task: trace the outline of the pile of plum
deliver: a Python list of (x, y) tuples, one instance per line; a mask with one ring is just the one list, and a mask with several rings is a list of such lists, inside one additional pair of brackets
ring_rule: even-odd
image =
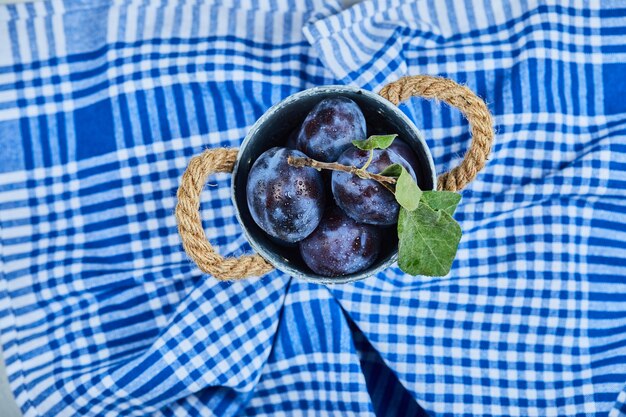
[(293, 132), (282, 147), (274, 147), (261, 154), (250, 170), (246, 189), (248, 206), (254, 222), (274, 241), (287, 246), (298, 246), (303, 261), (315, 273), (326, 276), (340, 276), (359, 272), (371, 266), (381, 254), (381, 244), (385, 234), (397, 234), (392, 226), (397, 223), (399, 207), (392, 192), (373, 179), (363, 179), (349, 172), (318, 170), (311, 167), (297, 167), (288, 163), (288, 157), (310, 158), (323, 162), (335, 162), (344, 166), (360, 168), (366, 166), (366, 171), (377, 174), (393, 163), (402, 164), (416, 181), (417, 158), (409, 146), (400, 140), (395, 140), (388, 149), (365, 151), (355, 147), (351, 141), (366, 139), (367, 130), (365, 117), (356, 103), (345, 97), (335, 97), (322, 100), (309, 113), (300, 127)]

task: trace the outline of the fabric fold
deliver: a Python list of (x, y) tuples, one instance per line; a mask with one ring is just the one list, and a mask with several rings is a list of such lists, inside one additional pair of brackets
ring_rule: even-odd
[[(10, 383), (24, 415), (216, 415), (329, 414), (376, 415), (383, 401), (368, 389), (377, 373), (362, 368), (363, 351), (373, 352), (426, 413), (437, 415), (602, 415), (623, 413), (626, 342), (624, 263), (626, 136), (624, 13), (618, 1), (582, 5), (575, 1), (485, 2), (473, 0), (426, 1), (368, 0), (342, 11), (340, 2), (319, 0), (147, 2), (54, 2), (0, 7), (0, 54), (0, 334)], [(190, 158), (207, 147), (237, 147), (252, 124), (274, 103), (307, 87), (343, 83), (376, 91), (386, 83), (411, 74), (441, 75), (466, 85), (484, 99), (494, 116), (498, 136), (487, 166), (465, 191), (456, 215), (465, 232), (452, 271), (445, 277), (410, 277), (394, 267), (358, 283), (328, 287), (293, 280), (279, 271), (249, 281), (225, 284), (201, 273), (183, 253), (173, 214), (178, 180)], [(423, 132), (439, 172), (456, 165), (469, 145), (468, 124), (458, 111), (413, 98), (400, 106)], [(220, 254), (231, 257), (250, 252), (230, 202), (230, 178), (216, 174), (202, 197), (203, 229)]]
[[(72, 402), (66, 405), (80, 415), (97, 415), (110, 414), (142, 415), (156, 411), (171, 403), (211, 387), (231, 388), (232, 408), (237, 403), (236, 399), (252, 391), (260, 376), (270, 351), (278, 323), (278, 318), (284, 301), (287, 279), (275, 272), (261, 279), (235, 283), (220, 283), (213, 280), (203, 280), (177, 307), (170, 322), (166, 324), (163, 332), (137, 357), (112, 367), (100, 369), (66, 384), (63, 388), (66, 400), (71, 398)], [(51, 412), (58, 414), (67, 414), (68, 410), (57, 405)], [(81, 393), (80, 397), (69, 396), (72, 391)]]
[[(324, 63), (341, 81), (374, 90), (401, 76), (416, 74), (442, 75), (467, 85), (486, 101), (495, 118), (497, 137), (488, 165), (464, 193), (456, 216), (465, 232), (451, 273), (443, 278), (409, 277), (394, 268), (364, 282), (332, 289), (333, 294), (415, 398), (427, 411), (439, 415), (505, 415), (553, 412), (557, 414), (603, 414), (612, 408), (623, 377), (623, 317), (619, 303), (626, 290), (617, 277), (624, 277), (620, 224), (624, 222), (623, 182), (611, 179), (621, 175), (624, 107), (617, 108), (613, 90), (624, 86), (616, 77), (618, 57), (604, 54), (614, 40), (607, 36), (611, 29), (601, 31), (592, 22), (605, 21), (612, 28), (620, 25), (610, 11), (592, 6), (580, 9), (558, 2), (502, 2), (491, 5), (470, 1), (430, 2), (369, 1), (307, 26), (303, 32)], [(469, 145), (468, 126), (458, 111), (413, 98), (402, 107), (424, 134), (440, 172), (456, 165)], [(615, 87), (603, 84), (610, 79)]]
[(339, 306), (326, 288), (322, 286), (293, 280), (289, 289), (275, 343), (261, 378), (250, 401), (241, 415), (259, 416), (298, 413), (310, 415), (374, 416), (374, 410), (366, 386), (366, 381), (359, 363), (359, 357), (347, 322)]
[[(237, 412), (239, 402), (245, 402), (258, 379), (271, 347), (287, 277), (277, 272), (263, 278), (234, 284), (220, 283), (198, 271), (183, 253), (173, 214), (178, 180), (190, 158), (207, 147), (238, 146), (248, 129), (270, 105), (312, 83), (330, 84), (327, 73), (307, 56), (300, 28), (313, 13), (331, 13), (333, 4), (313, 1), (234, 4), (230, 2), (195, 2), (172, 5), (120, 1), (113, 4), (45, 3), (1, 7), (0, 38), (10, 40), (11, 53), (0, 56), (0, 136), (3, 148), (0, 158), (0, 230), (3, 269), (0, 290), (0, 330), (10, 382), (24, 415), (120, 415), (171, 412), (175, 407), (194, 416), (212, 408), (218, 416)], [(203, 226), (215, 249), (224, 256), (235, 256), (251, 251), (236, 221), (230, 199), (230, 178), (224, 174), (213, 176), (201, 200)], [(287, 22), (281, 33), (265, 30)]]

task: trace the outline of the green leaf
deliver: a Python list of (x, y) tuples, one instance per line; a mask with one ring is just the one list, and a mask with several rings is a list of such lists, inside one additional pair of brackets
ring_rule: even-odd
[(396, 137), (399, 136), (396, 134), (389, 135), (373, 135), (368, 138), (364, 140), (356, 140), (352, 141), (353, 145), (359, 149), (363, 150), (384, 149), (388, 148)]
[(424, 191), (420, 200), (434, 210), (441, 210), (452, 216), (455, 211), (457, 206), (461, 199), (461, 194), (449, 191)]
[(388, 166), (382, 171), (378, 174), (380, 175), (397, 178), (398, 177), (399, 177), (402, 172), (403, 167), (401, 165), (397, 164), (392, 164)]
[(398, 222), (398, 229), (399, 243), (398, 247), (399, 255), (398, 266), (405, 272), (412, 275), (441, 276), (448, 274), (456, 254), (462, 233), (459, 225), (447, 211), (435, 211), (426, 204), (420, 204), (416, 210), (409, 211), (401, 207)]
[(395, 191), (395, 197), (399, 204), (407, 210), (412, 211), (418, 207), (422, 193), (415, 181), (408, 171), (404, 167), (400, 166), (401, 172), (397, 179)]

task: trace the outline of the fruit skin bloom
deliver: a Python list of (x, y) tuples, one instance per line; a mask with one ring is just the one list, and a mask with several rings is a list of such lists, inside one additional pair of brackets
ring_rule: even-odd
[(420, 164), (417, 156), (411, 147), (406, 143), (400, 139), (396, 139), (389, 147), (388, 149), (394, 152), (404, 159), (413, 169), (416, 174), (420, 171)]
[(355, 102), (345, 97), (323, 99), (311, 110), (302, 124), (297, 139), (297, 148), (310, 157), (323, 162), (335, 162), (344, 150), (351, 146), (352, 140), (363, 140), (366, 136), (366, 122), (363, 114)]
[[(399, 210), (399, 206), (393, 194), (376, 181), (368, 179), (363, 179), (349, 173), (334, 171), (332, 175), (332, 191), (337, 205), (356, 221), (376, 225), (391, 225), (397, 222)], [(383, 150), (374, 150), (374, 156), (366, 171), (373, 173), (379, 173), (392, 164), (397, 163), (405, 167), (412, 177), (416, 179), (415, 173), (410, 165), (401, 157), (389, 149)], [(364, 151), (353, 147), (343, 153), (337, 162), (344, 165), (360, 167), (368, 161), (369, 151)]]
[(379, 229), (370, 225), (358, 223), (349, 217), (338, 207), (330, 207), (326, 211), (317, 229), (309, 236), (300, 243), (300, 252), (305, 263), (316, 273), (327, 276), (340, 276), (363, 270), (371, 266), (379, 254), (381, 237)]
[(275, 147), (266, 151), (256, 160), (251, 169), (246, 187), (247, 202), (252, 218), (259, 227), (272, 237), (291, 243), (298, 242), (313, 232), (319, 223), (324, 210), (325, 198), (324, 188), (321, 174), (313, 168), (298, 168), (290, 166), (287, 162), (289, 156), (298, 157), (306, 157), (300, 151), (283, 148)]

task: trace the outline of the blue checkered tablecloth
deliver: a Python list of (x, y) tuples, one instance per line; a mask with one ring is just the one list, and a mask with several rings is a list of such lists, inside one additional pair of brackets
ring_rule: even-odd
[[(626, 416), (626, 161), (626, 5), (623, 0), (584, 1), (368, 0), (344, 11), (337, 0), (54, 1), (0, 7), (0, 337), (12, 389), (25, 416), (424, 416)], [(497, 139), (488, 166), (466, 190), (456, 216), (465, 232), (451, 274), (442, 278), (409, 277), (395, 267), (355, 284), (327, 287), (299, 281), (277, 271), (244, 282), (222, 283), (201, 273), (183, 253), (173, 214), (177, 185), (188, 160), (206, 147), (237, 146), (253, 123), (268, 107), (293, 93), (319, 84), (351, 84), (374, 90), (406, 74), (443, 75), (468, 85), (486, 100), (496, 119)], [(468, 124), (457, 111), (416, 98), (401, 107), (425, 134), (440, 172), (456, 164), (469, 144)], [(218, 174), (201, 198), (205, 231), (222, 255), (238, 255), (250, 251), (230, 203), (228, 175)]]

